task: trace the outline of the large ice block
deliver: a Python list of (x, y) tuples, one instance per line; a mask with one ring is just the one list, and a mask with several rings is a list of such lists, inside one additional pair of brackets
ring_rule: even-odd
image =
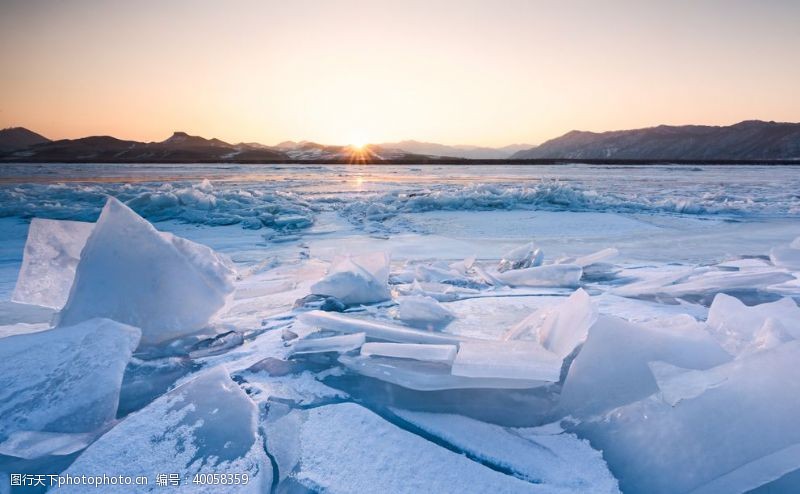
[(407, 296), (398, 298), (398, 318), (407, 325), (421, 329), (432, 330), (438, 330), (444, 327), (455, 318), (454, 314), (448, 310), (432, 297), (422, 296)]
[[(73, 476), (105, 474), (111, 476), (153, 476), (154, 472), (178, 474), (182, 480), (179, 488), (171, 488), (178, 492), (235, 492), (260, 493), (269, 490), (273, 473), (258, 430), (258, 407), (229, 376), (223, 368), (219, 367), (206, 372), (159, 398), (146, 407), (130, 415), (86, 449), (65, 473)], [(247, 485), (224, 485), (214, 482), (204, 486), (191, 482), (197, 473), (230, 474), (248, 475)], [(124, 485), (103, 487), (103, 492), (130, 492), (132, 487)], [(55, 492), (84, 492), (85, 486), (68, 486)]]
[(582, 267), (572, 264), (553, 264), (549, 265), (507, 271), (493, 276), (502, 283), (514, 287), (577, 287), (582, 275)]
[(708, 370), (674, 375), (668, 389), (683, 399), (664, 400), (655, 395), (617, 409), (612, 413), (573, 427), (579, 436), (588, 438), (594, 447), (600, 449), (624, 492), (671, 493), (745, 493), (800, 468), (800, 430), (797, 426), (797, 418), (800, 413), (800, 369), (796, 364), (800, 356), (800, 341), (793, 341), (767, 351), (755, 353)]
[(482, 378), (497, 378), (535, 380), (557, 382), (559, 378), (563, 359), (542, 347), (538, 342), (532, 341), (513, 340), (509, 341), (466, 341), (460, 343), (458, 352), (453, 363), (452, 374), (458, 376)]
[(0, 339), (0, 442), (16, 431), (35, 431), (77, 433), (95, 431), (114, 419), (117, 410), (123, 373), (140, 338), (140, 331), (136, 328), (106, 319), (92, 319), (75, 325), (29, 334), (11, 336)]
[(330, 296), (334, 297), (348, 305), (367, 304), (383, 301), (392, 298), (388, 287), (389, 265), (390, 259), (388, 254), (381, 252), (358, 256), (348, 256), (336, 259), (332, 264), (327, 275), (322, 279), (312, 285), (310, 289), (312, 294)]
[(536, 247), (534, 242), (529, 243), (515, 248), (505, 254), (499, 263), (497, 269), (501, 273), (506, 271), (540, 266), (543, 262), (544, 256), (542, 250)]
[(378, 356), (409, 359), (423, 361), (440, 362), (449, 364), (453, 362), (457, 352), (457, 346), (453, 345), (424, 344), (402, 343), (388, 343), (370, 342), (363, 345), (360, 352), (362, 356)]
[(160, 233), (149, 223), (116, 199), (109, 198), (92, 233), (87, 241), (76, 270), (75, 282), (67, 302), (59, 317), (59, 325), (69, 325), (95, 317), (104, 317), (142, 328), (142, 344), (155, 344), (198, 331), (206, 327), (210, 319), (224, 307), (233, 290), (234, 272), (228, 261), (209, 248), (166, 233)]
[(707, 323), (712, 332), (726, 350), (735, 354), (742, 352), (749, 346), (756, 344), (757, 334), (764, 325), (768, 318), (772, 318), (781, 325), (783, 330), (795, 338), (800, 338), (800, 307), (790, 298), (784, 298), (778, 301), (751, 306), (747, 306), (735, 297), (721, 293), (716, 295), (709, 309)]
[(335, 352), (341, 353), (353, 350), (361, 347), (365, 341), (365, 333), (354, 333), (335, 336), (318, 338), (308, 338), (297, 340), (292, 346), (292, 353), (297, 354)]
[(83, 248), (94, 227), (92, 223), (34, 218), (30, 224), (23, 254), (23, 259), (16, 285), (11, 299), (16, 302), (37, 305), (59, 309), (66, 303), (75, 275), (75, 271)]
[(393, 425), (367, 409), (352, 403), (346, 403), (319, 407), (304, 411), (294, 411), (275, 422), (272, 430), (284, 424), (296, 437), (298, 446), (287, 451), (288, 458), (277, 460), (279, 464), (294, 466), (292, 474), (287, 480), (311, 490), (333, 494), (374, 492), (391, 493), (435, 492), (444, 494), (473, 492), (534, 493), (546, 492), (539, 485), (501, 473)]
[(384, 322), (360, 319), (345, 315), (320, 311), (311, 311), (298, 315), (297, 319), (305, 324), (323, 329), (345, 333), (366, 333), (367, 337), (395, 342), (404, 343), (453, 344), (465, 339), (464, 338), (444, 333), (424, 331)]
[(647, 363), (654, 361), (661, 361), (681, 367), (693, 369), (706, 369), (729, 361), (732, 357), (721, 348), (711, 335), (707, 333), (699, 323), (686, 324), (681, 318), (677, 324), (669, 325), (652, 321), (645, 324), (633, 324), (621, 319), (608, 316), (600, 316), (589, 332), (587, 339), (580, 352), (570, 366), (563, 388), (559, 406), (563, 414), (584, 417), (600, 413), (643, 398), (656, 392), (658, 387)]

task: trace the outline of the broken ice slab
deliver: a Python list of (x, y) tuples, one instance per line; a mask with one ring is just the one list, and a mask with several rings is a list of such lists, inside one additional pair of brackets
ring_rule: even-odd
[(348, 256), (335, 259), (325, 277), (311, 286), (310, 290), (312, 294), (331, 296), (348, 305), (369, 304), (391, 299), (391, 294), (388, 287), (389, 267), (390, 259), (387, 253), (379, 252), (358, 256)]
[(452, 345), (420, 344), (406, 343), (384, 343), (372, 342), (363, 344), (360, 352), (362, 356), (376, 356), (400, 358), (451, 364), (456, 356), (458, 346)]
[(517, 247), (506, 253), (498, 264), (497, 271), (501, 273), (510, 270), (522, 269), (539, 266), (543, 263), (544, 257), (542, 250), (537, 248), (534, 242)]
[(591, 265), (619, 255), (619, 251), (615, 248), (607, 248), (597, 252), (576, 258), (572, 263), (584, 268), (585, 268)]
[(373, 356), (369, 357), (362, 356), (354, 357), (344, 355), (339, 357), (339, 361), (349, 369), (359, 374), (410, 389), (420, 391), (434, 391), (454, 389), (469, 389), (478, 388), (501, 389), (527, 389), (541, 387), (552, 383), (547, 381), (518, 378), (493, 378), (458, 376), (451, 373), (451, 366), (445, 363), (420, 361), (401, 358), (394, 358)]
[(307, 325), (333, 331), (347, 333), (365, 333), (366, 337), (395, 342), (406, 343), (455, 344), (465, 339), (463, 338), (445, 333), (424, 331), (387, 323), (356, 318), (340, 314), (320, 311), (310, 311), (297, 316), (297, 320)]
[[(770, 261), (776, 266), (793, 271), (800, 271), (800, 247), (786, 246), (774, 247), (770, 252)], [(796, 243), (799, 240), (795, 240)]]
[(700, 323), (676, 319), (676, 322), (652, 320), (644, 324), (632, 324), (622, 319), (606, 316), (600, 316), (590, 330), (585, 343), (570, 367), (563, 386), (559, 405), (563, 414), (584, 417), (594, 415), (643, 398), (656, 392), (658, 387), (647, 363), (654, 361), (661, 361), (681, 367), (695, 369), (707, 369), (731, 360), (731, 356), (725, 352)]
[(586, 339), (589, 329), (598, 317), (598, 312), (587, 292), (582, 289), (578, 289), (563, 302), (554, 307), (550, 307), (538, 310), (513, 327), (504, 335), (503, 340), (510, 340), (519, 338), (525, 335), (530, 335), (544, 347), (562, 358), (566, 358)]
[(563, 359), (542, 347), (538, 342), (515, 340), (513, 341), (469, 341), (461, 342), (452, 367), (452, 374), (458, 376), (480, 378), (523, 379), (525, 380), (558, 382)]
[[(757, 332), (761, 330), (768, 318), (772, 318), (779, 323), (782, 328), (794, 338), (800, 338), (800, 307), (790, 298), (784, 298), (777, 301), (753, 306), (747, 306), (736, 298), (721, 293), (716, 295), (709, 309), (707, 324), (712, 333), (726, 350), (734, 354), (740, 353), (755, 342)], [(761, 337), (769, 337), (766, 333)]]
[(292, 346), (292, 354), (299, 354), (334, 352), (343, 353), (360, 348), (365, 343), (365, 333), (355, 333), (328, 337), (316, 338), (308, 338), (297, 340)]
[(49, 456), (58, 456), (69, 455), (85, 448), (99, 435), (95, 432), (81, 433), (44, 432), (38, 431), (15, 431), (4, 442), (0, 443), (0, 454), (29, 460)]
[(75, 271), (83, 248), (95, 224), (91, 223), (33, 218), (30, 224), (23, 254), (23, 259), (18, 278), (11, 301), (60, 309), (66, 303), (75, 275)]
[(59, 325), (69, 325), (96, 317), (104, 317), (142, 328), (142, 345), (151, 345), (193, 333), (205, 328), (212, 317), (224, 307), (233, 290), (234, 273), (228, 262), (209, 248), (166, 233), (160, 233), (149, 223), (116, 199), (109, 198), (83, 250), (76, 271), (75, 281), (68, 300), (59, 317)]
[(800, 341), (792, 341), (775, 348), (738, 359), (703, 372), (699, 371), (684, 377), (679, 389), (685, 396), (674, 407), (655, 395), (616, 409), (611, 413), (576, 426), (572, 429), (580, 436), (588, 438), (594, 447), (603, 450), (604, 456), (624, 492), (671, 493), (703, 492), (744, 493), (768, 483), (800, 468), (800, 430), (797, 426), (797, 417), (800, 412), (800, 368), (796, 365), (800, 356)]
[(578, 287), (582, 273), (582, 268), (574, 264), (553, 264), (549, 265), (516, 270), (512, 270), (496, 274), (494, 278), (504, 284), (514, 287)]
[(704, 296), (725, 291), (740, 290), (753, 290), (764, 289), (796, 278), (782, 270), (750, 270), (744, 271), (714, 270), (707, 268), (699, 268), (691, 271), (674, 274), (669, 274), (662, 277), (635, 283), (612, 290), (615, 294), (624, 296), (665, 295), (673, 297), (683, 297), (689, 295), (697, 295)]
[(423, 296), (432, 298), (439, 302), (448, 302), (479, 295), (480, 291), (475, 289), (434, 282), (419, 282), (415, 280), (411, 285), (402, 286), (398, 286), (397, 290), (401, 295), (408, 296)]
[[(152, 476), (154, 471), (179, 474), (182, 488), (193, 491), (191, 481), (196, 473), (233, 474), (247, 474), (250, 480), (243, 486), (236, 486), (235, 492), (263, 493), (271, 486), (273, 473), (258, 430), (258, 407), (229, 376), (225, 368), (217, 367), (204, 373), (164, 395), (146, 407), (128, 416), (84, 451), (65, 473), (74, 476), (104, 474), (111, 476)], [(103, 486), (103, 492), (130, 492), (130, 485)], [(60, 488), (57, 492), (84, 492), (86, 487), (73, 485)], [(231, 485), (207, 486), (209, 492), (231, 492)]]
[(16, 431), (79, 432), (93, 432), (115, 418), (124, 371), (140, 339), (140, 331), (136, 328), (105, 319), (93, 319), (76, 325), (34, 333), (0, 338), (0, 442)]
[(445, 494), (475, 492), (528, 493), (545, 493), (541, 486), (499, 472), (398, 427), (363, 407), (351, 402), (289, 412), (300, 416), (290, 421), (287, 416), (281, 419), (296, 436), (295, 448), (288, 449), (288, 459), (278, 460), (278, 464), (295, 464), (292, 475), (286, 480), (315, 491), (334, 494), (371, 492), (400, 493), (433, 492)]
[(431, 282), (457, 284), (464, 284), (469, 281), (464, 275), (453, 269), (448, 267), (443, 267), (421, 264), (415, 267), (414, 278), (421, 282)]
[(451, 322), (455, 318), (454, 314), (444, 307), (438, 301), (431, 297), (423, 296), (405, 296), (397, 298), (398, 308), (398, 317), (403, 323), (416, 328), (429, 330), (429, 331), (441, 329)]
[(545, 492), (575, 493), (580, 492), (605, 493), (619, 493), (617, 481), (611, 474), (600, 452), (591, 448), (587, 441), (579, 439), (574, 435), (560, 431), (549, 433), (538, 432), (540, 428), (524, 429), (512, 429), (480, 421), (460, 415), (411, 411), (392, 408), (393, 412), (402, 419), (462, 451), (469, 457), (503, 470), (514, 476), (537, 484)]

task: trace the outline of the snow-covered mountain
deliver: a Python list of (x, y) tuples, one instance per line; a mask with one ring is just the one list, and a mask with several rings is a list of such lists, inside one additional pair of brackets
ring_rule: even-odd
[(446, 145), (437, 143), (414, 141), (416, 140), (407, 140), (397, 142), (383, 143), (379, 146), (400, 149), (409, 153), (431, 156), (441, 156), (472, 159), (506, 159), (516, 152), (529, 149), (534, 145), (526, 144), (514, 144), (502, 147), (496, 148), (466, 145)]

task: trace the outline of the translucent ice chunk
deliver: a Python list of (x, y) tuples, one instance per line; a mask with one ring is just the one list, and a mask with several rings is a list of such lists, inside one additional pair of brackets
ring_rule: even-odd
[(490, 378), (458, 376), (451, 374), (451, 366), (444, 363), (419, 361), (401, 358), (393, 358), (373, 356), (369, 357), (362, 356), (354, 357), (344, 355), (339, 357), (339, 361), (349, 369), (360, 374), (414, 390), (424, 391), (481, 388), (518, 389), (536, 388), (549, 384), (547, 381), (518, 378)]
[(583, 417), (606, 411), (643, 398), (656, 392), (657, 385), (647, 362), (662, 361), (677, 366), (694, 369), (706, 369), (726, 362), (732, 359), (704, 329), (701, 324), (660, 325), (653, 321), (640, 325), (635, 325), (620, 319), (601, 315), (589, 331), (587, 339), (580, 352), (570, 366), (563, 388), (559, 405), (565, 415)]
[(140, 331), (136, 328), (105, 319), (93, 319), (76, 325), (34, 333), (0, 338), (0, 441), (4, 441), (12, 432), (20, 430), (75, 433), (95, 431), (114, 419), (117, 410), (123, 373), (134, 350), (139, 343)]
[(498, 273), (495, 278), (504, 284), (514, 287), (577, 287), (582, 275), (582, 271), (581, 267), (573, 264), (556, 264), (508, 271), (502, 273)]
[(365, 341), (365, 333), (355, 333), (336, 336), (319, 338), (309, 338), (297, 340), (292, 347), (292, 353), (297, 354), (335, 352), (344, 353), (361, 347)]
[(795, 338), (800, 338), (800, 307), (790, 298), (784, 298), (778, 301), (751, 306), (747, 306), (736, 298), (721, 293), (716, 295), (709, 309), (707, 323), (709, 327), (725, 349), (734, 354), (739, 353), (752, 344), (756, 334), (764, 325), (768, 317), (780, 323), (784, 330)]
[(311, 286), (311, 294), (332, 296), (349, 305), (368, 304), (387, 300), (392, 297), (388, 288), (389, 266), (390, 259), (388, 254), (381, 252), (354, 257), (348, 256), (334, 260), (328, 273), (325, 277)]
[(14, 302), (44, 306), (59, 309), (66, 303), (75, 275), (75, 271), (83, 248), (94, 226), (90, 223), (73, 221), (64, 221), (35, 218), (31, 221), (23, 254), (23, 260), (16, 286), (11, 298)]
[(452, 374), (457, 376), (487, 378), (521, 379), (558, 382), (563, 358), (543, 348), (538, 342), (515, 340), (513, 341), (470, 341), (461, 343), (452, 368)]
[(367, 337), (389, 341), (404, 343), (453, 344), (463, 340), (464, 338), (443, 333), (424, 331), (387, 323), (356, 318), (340, 314), (320, 311), (311, 311), (299, 315), (297, 319), (302, 323), (328, 330), (346, 333), (366, 333)]
[(436, 330), (443, 328), (455, 318), (454, 314), (448, 310), (432, 297), (420, 296), (406, 296), (398, 298), (398, 318), (407, 325), (421, 329)]
[(105, 317), (142, 328), (142, 344), (155, 344), (201, 330), (218, 311), (224, 307), (233, 289), (234, 273), (228, 262), (209, 248), (166, 233), (159, 233), (152, 225), (114, 198), (109, 198), (92, 233), (88, 239), (76, 271), (75, 282), (67, 302), (60, 315), (59, 325), (69, 325), (95, 317)]
[[(141, 410), (130, 415), (86, 449), (65, 473), (74, 476), (104, 474), (111, 476), (152, 476), (154, 472), (177, 473), (183, 480), (180, 487), (187, 492), (195, 492), (197, 487), (192, 482), (195, 473), (234, 474), (248, 474), (249, 480), (245, 486), (236, 486), (235, 492), (263, 492), (271, 486), (273, 472), (258, 430), (258, 407), (232, 379), (223, 368), (219, 367), (207, 372), (169, 392)], [(130, 485), (104, 486), (104, 492), (130, 492)], [(83, 492), (84, 486), (61, 487), (58, 492)], [(231, 486), (208, 486), (213, 492), (230, 492)]]
[(770, 252), (770, 259), (774, 265), (780, 267), (793, 271), (800, 271), (800, 247), (786, 246), (772, 248)]
[(792, 341), (767, 351), (758, 352), (711, 369), (674, 375), (667, 383), (681, 400), (674, 406), (654, 396), (623, 406), (604, 416), (577, 426), (574, 430), (604, 452), (604, 456), (624, 492), (670, 493), (705, 492), (741, 493), (749, 491), (800, 468), (800, 429), (796, 425), (800, 407), (800, 368), (796, 365), (800, 356), (800, 341)]
[(517, 247), (506, 253), (499, 263), (497, 268), (498, 272), (504, 272), (510, 270), (522, 269), (539, 266), (543, 263), (544, 256), (542, 250), (537, 248), (534, 242)]
[(84, 449), (96, 438), (97, 434), (92, 432), (84, 433), (71, 433), (28, 431), (16, 431), (9, 436), (7, 440), (0, 445), (0, 455), (11, 456), (30, 460), (47, 456), (55, 456), (68, 455)]
[(453, 345), (418, 344), (404, 343), (382, 343), (373, 342), (364, 344), (361, 348), (361, 356), (379, 356), (410, 359), (423, 361), (440, 362), (449, 364), (452, 363), (456, 355), (457, 347)]

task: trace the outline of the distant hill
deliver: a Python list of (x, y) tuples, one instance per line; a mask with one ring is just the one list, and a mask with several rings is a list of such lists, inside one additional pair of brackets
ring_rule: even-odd
[(381, 147), (400, 149), (406, 152), (414, 154), (433, 156), (441, 156), (471, 159), (508, 159), (513, 153), (524, 149), (526, 150), (534, 146), (528, 144), (518, 144), (497, 148), (485, 147), (466, 145), (458, 145), (454, 146), (428, 142), (423, 142), (412, 140), (380, 144)]
[(49, 142), (48, 138), (22, 127), (13, 127), (0, 130), (0, 152), (7, 152), (26, 148), (33, 145)]
[(514, 153), (512, 159), (628, 159), (723, 160), (769, 160), (800, 159), (800, 123), (786, 123), (755, 121), (745, 121), (731, 126), (702, 126), (698, 125), (672, 126), (661, 125), (657, 127), (599, 133), (579, 131), (572, 131), (560, 137), (548, 141), (535, 148)]

